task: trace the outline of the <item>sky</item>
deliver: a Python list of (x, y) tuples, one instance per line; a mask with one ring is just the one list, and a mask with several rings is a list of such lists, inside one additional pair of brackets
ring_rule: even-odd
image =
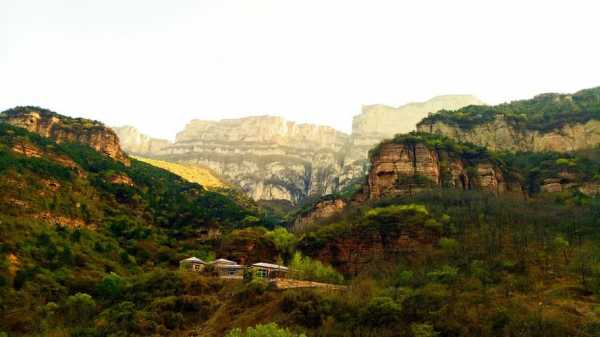
[(329, 125), (349, 133), (353, 116), (359, 113), (362, 105), (379, 103), (396, 106), (445, 94), (472, 94), (491, 104), (530, 97), (543, 92), (571, 92), (600, 85), (599, 1), (472, 0), (406, 0), (55, 0), (0, 0), (0, 111), (19, 105), (41, 106), (66, 115), (96, 119), (112, 126), (131, 125), (152, 136), (172, 139), (192, 119), (214, 120), (252, 115), (278, 115), (294, 121)]

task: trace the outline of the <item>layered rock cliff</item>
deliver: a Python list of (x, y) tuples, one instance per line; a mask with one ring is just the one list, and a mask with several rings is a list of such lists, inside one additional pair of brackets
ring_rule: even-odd
[(440, 121), (424, 122), (418, 125), (418, 131), (444, 135), (457, 140), (462, 140), (487, 147), (492, 150), (525, 151), (539, 152), (544, 151), (553, 151), (564, 152), (590, 148), (600, 144), (600, 120), (591, 120), (584, 123), (576, 123), (564, 125), (552, 130), (544, 131), (527, 129), (509, 121), (502, 115), (497, 115), (494, 120), (468, 129), (463, 128)]
[(163, 143), (155, 143), (129, 128), (117, 129), (127, 152), (164, 160), (206, 166), (220, 177), (241, 188), (255, 200), (287, 200), (294, 204), (310, 196), (317, 196), (337, 192), (365, 176), (368, 171), (368, 150), (385, 138), (415, 128), (416, 123), (424, 116), (440, 109), (456, 108), (481, 102), (472, 96), (442, 96), (423, 103), (413, 103), (397, 108), (388, 107), (380, 105), (363, 107), (363, 113), (354, 119), (352, 136), (345, 134), (330, 127), (289, 122), (280, 117), (262, 116), (216, 121), (193, 120), (177, 135), (175, 143), (167, 146)]
[(482, 104), (481, 100), (473, 96), (467, 95), (447, 95), (439, 96), (423, 102), (416, 102), (396, 107), (381, 104), (369, 105), (363, 105), (361, 114), (353, 116), (352, 131), (346, 156), (348, 164), (348, 171), (353, 170), (366, 176), (369, 166), (368, 151), (385, 139), (391, 138), (398, 134), (414, 131), (418, 122), (428, 115), (443, 109), (452, 110), (475, 104)]
[(216, 121), (207, 121), (195, 120), (189, 123), (184, 130), (177, 135), (176, 142), (153, 156), (164, 160), (192, 164), (198, 164), (208, 167), (220, 177), (240, 187), (255, 200), (286, 200), (296, 203), (308, 196), (326, 194), (335, 192), (348, 181), (354, 178), (354, 173), (345, 171), (345, 149), (349, 136), (330, 127), (290, 122), (279, 117), (265, 116)]
[(69, 142), (76, 142), (85, 144), (97, 151), (123, 163), (129, 166), (129, 160), (127, 156), (120, 146), (119, 139), (114, 131), (99, 122), (78, 118), (72, 118), (60, 115), (49, 110), (33, 107), (18, 107), (0, 113), (0, 121), (5, 122), (38, 134), (44, 137), (49, 138), (58, 143)]
[(564, 152), (596, 147), (600, 142), (600, 87), (581, 91), (574, 94), (541, 94), (529, 100), (516, 101), (495, 106), (475, 106), (459, 109), (455, 111), (441, 111), (426, 118), (417, 125), (418, 131), (441, 134), (454, 139), (469, 142), (487, 147), (492, 150), (527, 151), (555, 151)]
[(122, 147), (124, 151), (131, 155), (142, 156), (156, 154), (173, 143), (168, 140), (153, 138), (141, 133), (135, 128), (131, 126), (123, 126), (121, 127), (114, 127), (112, 128), (119, 138)]
[(368, 176), (368, 191), (370, 199), (379, 199), (383, 197), (413, 193), (430, 187), (446, 187), (467, 190), (472, 189), (489, 191), (495, 193), (501, 193), (510, 188), (499, 165), (483, 152), (475, 158), (469, 158), (461, 153), (447, 148), (433, 146), (427, 143), (428, 139), (415, 141), (408, 137), (398, 137), (391, 141), (383, 142), (372, 152), (371, 161), (372, 166)]

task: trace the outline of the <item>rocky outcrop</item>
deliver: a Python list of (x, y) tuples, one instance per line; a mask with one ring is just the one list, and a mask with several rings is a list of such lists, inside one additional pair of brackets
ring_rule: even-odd
[(545, 131), (527, 129), (507, 120), (503, 115), (498, 114), (493, 121), (478, 125), (472, 128), (466, 129), (440, 121), (426, 122), (418, 124), (418, 131), (439, 134), (458, 140), (469, 142), (487, 147), (492, 150), (527, 151), (552, 151), (565, 152), (595, 147), (600, 143), (600, 120), (590, 120), (584, 123), (574, 123), (566, 124), (557, 129)]
[(385, 139), (391, 138), (398, 134), (414, 131), (418, 122), (428, 115), (443, 109), (449, 110), (458, 109), (469, 105), (482, 104), (481, 100), (473, 96), (465, 95), (447, 95), (435, 97), (427, 101), (410, 103), (397, 107), (379, 104), (371, 105), (363, 105), (361, 114), (353, 116), (352, 130), (347, 153), (346, 152), (347, 171), (353, 171), (355, 176), (366, 175), (369, 168), (368, 151)]
[(76, 142), (85, 144), (105, 155), (123, 163), (129, 166), (129, 160), (126, 154), (121, 149), (118, 138), (114, 131), (98, 122), (77, 118), (77, 119), (59, 115), (51, 111), (33, 107), (20, 107), (14, 109), (8, 110), (0, 114), (0, 121), (24, 128), (29, 131), (51, 139), (58, 143), (69, 142)]
[(142, 156), (155, 154), (172, 144), (169, 140), (153, 138), (141, 133), (135, 128), (131, 126), (123, 126), (121, 127), (114, 127), (112, 128), (116, 133), (119, 138), (122, 147), (124, 151), (131, 155)]
[(292, 231), (300, 231), (305, 230), (308, 226), (321, 220), (329, 218), (338, 213), (348, 205), (348, 201), (341, 198), (333, 197), (329, 198), (324, 198), (313, 205), (307, 210), (298, 215), (292, 226)]
[(425, 216), (422, 223), (406, 224), (392, 228), (384, 228), (372, 223), (364, 225), (357, 224), (341, 229), (330, 227), (325, 232), (304, 236), (297, 247), (305, 254), (331, 265), (344, 274), (357, 274), (370, 266), (376, 261), (386, 261), (393, 263), (400, 257), (410, 257), (422, 253), (424, 249), (431, 249), (439, 239), (440, 235), (438, 231), (426, 228), (424, 224)]
[(459, 154), (446, 150), (441, 150), (430, 148), (424, 143), (396, 143), (389, 141), (381, 144), (371, 159), (371, 169), (368, 176), (369, 199), (378, 199), (389, 196), (409, 194), (433, 187), (446, 187), (467, 190), (473, 189), (489, 191), (495, 193), (500, 193), (512, 188), (507, 183), (501, 169), (493, 161), (486, 158), (475, 160), (467, 160)]
[(550, 193), (555, 193), (567, 191), (577, 191), (590, 197), (598, 196), (600, 193), (600, 182), (594, 179), (590, 180), (583, 179), (577, 175), (563, 170), (553, 177), (543, 179), (540, 184), (539, 188), (541, 192)]

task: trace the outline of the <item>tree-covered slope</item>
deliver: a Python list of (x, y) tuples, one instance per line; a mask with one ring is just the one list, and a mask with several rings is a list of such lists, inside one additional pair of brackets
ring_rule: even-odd
[[(111, 158), (83, 144), (64, 141), (60, 144), (24, 129), (0, 122), (0, 230), (0, 330), (10, 331), (11, 335), (34, 334), (40, 328), (49, 302), (65, 309), (67, 299), (78, 292), (90, 294), (97, 300), (107, 300), (97, 286), (114, 271), (121, 278), (177, 266), (180, 259), (192, 255), (205, 256), (214, 249), (200, 241), (200, 230), (211, 227), (226, 232), (243, 225), (251, 218), (254, 225), (260, 223), (256, 207), (251, 204), (242, 205), (227, 194), (208, 191), (198, 184), (188, 182), (176, 175), (137, 160), (130, 160), (130, 166)], [(86, 302), (84, 297), (72, 300)], [(61, 312), (60, 317), (67, 317), (67, 312)]]
[(503, 115), (505, 119), (527, 129), (543, 131), (559, 128), (565, 124), (574, 123), (584, 123), (592, 119), (600, 119), (600, 87), (578, 91), (573, 94), (561, 94), (553, 93), (541, 94), (531, 99), (515, 101), (494, 106), (480, 105), (472, 105), (454, 111), (442, 110), (423, 119), (419, 124), (431, 124), (439, 121), (465, 129), (470, 129), (478, 125), (493, 121), (499, 115)]

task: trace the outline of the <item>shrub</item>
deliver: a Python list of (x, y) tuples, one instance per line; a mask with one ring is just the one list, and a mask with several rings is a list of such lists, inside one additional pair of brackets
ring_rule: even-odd
[(126, 285), (125, 280), (115, 273), (110, 273), (109, 275), (105, 276), (96, 288), (98, 296), (102, 298), (113, 300), (119, 297), (123, 291)]
[(374, 326), (384, 326), (396, 323), (400, 320), (401, 309), (401, 305), (397, 303), (390, 297), (374, 297), (369, 303), (362, 315), (362, 320), (364, 324)]
[(293, 333), (287, 329), (279, 327), (276, 323), (269, 323), (271, 324), (262, 325), (260, 324), (253, 328), (251, 327), (244, 331), (238, 328), (232, 330), (227, 333), (226, 337), (307, 337), (303, 334), (297, 334)]
[(453, 283), (456, 279), (458, 275), (458, 268), (453, 267), (446, 265), (439, 269), (431, 272), (427, 273), (427, 275), (432, 281), (444, 283)]
[(439, 335), (439, 333), (435, 331), (432, 325), (428, 324), (421, 324), (413, 323), (415, 324), (411, 324), (411, 331), (414, 337), (435, 337)]
[(305, 290), (290, 291), (286, 293), (281, 303), (282, 311), (290, 314), (296, 321), (305, 326), (314, 328), (320, 326), (324, 318), (332, 313), (333, 309), (333, 305), (332, 302), (325, 299), (318, 293), (312, 290), (304, 289)]
[(414, 274), (412, 271), (408, 270), (401, 270), (396, 273), (393, 280), (394, 286), (398, 287), (403, 286), (409, 286), (412, 280), (413, 280)]
[(65, 303), (65, 317), (68, 322), (77, 324), (81, 324), (88, 323), (94, 316), (96, 312), (96, 303), (90, 295), (83, 293), (78, 293), (68, 297)]
[(312, 258), (302, 256), (300, 252), (296, 252), (293, 257), (290, 263), (290, 274), (292, 278), (339, 284), (343, 282), (344, 280), (343, 276), (330, 266), (324, 264), (319, 261), (311, 259)]
[(459, 244), (457, 240), (450, 238), (445, 238), (445, 237), (440, 239), (438, 243), (440, 247), (446, 254), (451, 255), (457, 253), (459, 246)]
[(288, 232), (284, 227), (278, 227), (273, 230), (265, 233), (265, 237), (273, 242), (278, 251), (282, 253), (287, 254), (291, 253), (298, 240), (294, 234)]

